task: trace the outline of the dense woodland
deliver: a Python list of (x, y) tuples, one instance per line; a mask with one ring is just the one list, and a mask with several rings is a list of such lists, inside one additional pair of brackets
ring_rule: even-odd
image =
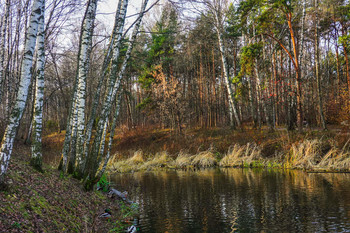
[(245, 1), (213, 0), (141, 1), (136, 16), (130, 17), (127, 11), (133, 1), (123, 0), (115, 1), (114, 24), (99, 20), (97, 9), (104, 1), (92, 0), (81, 1), (71, 0), (1, 0), (0, 5), (0, 132), (3, 136), (0, 155), (0, 184), (4, 181), (15, 138), (23, 138), (32, 145), (32, 164), (41, 170), (41, 133), (47, 134), (56, 131), (66, 131), (60, 168), (63, 173), (71, 173), (83, 180), (88, 190), (99, 180), (110, 157), (110, 152), (116, 127), (133, 128), (151, 126), (171, 129), (176, 134), (182, 134), (184, 129), (194, 127), (229, 127), (233, 130), (241, 130), (246, 127), (259, 128), (266, 126), (273, 130), (283, 127), (289, 130), (301, 130), (306, 125), (326, 129), (330, 125), (350, 125), (350, 70), (349, 66), (350, 40), (350, 5), (348, 1), (338, 0), (266, 0), (251, 0)]

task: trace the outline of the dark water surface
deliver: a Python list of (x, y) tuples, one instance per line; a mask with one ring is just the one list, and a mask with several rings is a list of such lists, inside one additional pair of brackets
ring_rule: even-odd
[(132, 199), (140, 204), (139, 232), (147, 232), (151, 233), (162, 232), (270, 232), (350, 232), (350, 174), (335, 174), (307, 173), (300, 171), (234, 169), (210, 169), (212, 170), (156, 172), (125, 174), (118, 174), (113, 176), (112, 181), (118, 189), (128, 190)]

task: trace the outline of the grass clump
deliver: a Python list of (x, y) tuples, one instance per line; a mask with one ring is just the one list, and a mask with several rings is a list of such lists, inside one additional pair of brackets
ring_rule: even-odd
[(133, 157), (126, 160), (114, 162), (112, 172), (148, 171), (160, 169), (177, 169), (200, 168), (205, 168), (218, 166), (223, 167), (272, 168), (283, 168), (311, 170), (340, 171), (349, 171), (350, 163), (350, 151), (347, 142), (343, 147), (343, 149), (339, 149), (335, 140), (329, 137), (328, 138), (306, 139), (298, 138), (298, 140), (283, 141), (285, 138), (278, 140), (273, 140), (259, 145), (253, 142), (242, 145), (237, 143), (230, 147), (228, 151), (224, 156), (212, 146), (206, 150), (193, 155), (187, 152), (180, 151), (175, 160), (165, 151), (156, 153), (154, 157), (152, 156), (147, 160), (145, 160), (142, 151), (135, 152)]
[(350, 152), (346, 148), (347, 144), (341, 149), (335, 146), (334, 143), (325, 140), (317, 139), (312, 140), (307, 140), (300, 143), (293, 144), (289, 152), (286, 163), (285, 163), (287, 167), (311, 170), (317, 170), (321, 169), (326, 170), (349, 170), (350, 164)]
[(211, 167), (215, 166), (217, 162), (215, 158), (215, 154), (209, 150), (198, 153), (194, 156), (192, 161), (191, 164), (192, 165), (196, 167), (203, 168)]
[(137, 150), (139, 151), (136, 151), (132, 157), (127, 160), (129, 162), (127, 163), (135, 164), (139, 164), (144, 162), (144, 158), (143, 151), (141, 150)]
[(179, 168), (182, 169), (193, 166), (192, 165), (192, 162), (195, 156), (191, 156), (191, 155), (186, 153), (182, 151), (178, 154), (178, 155), (176, 159), (175, 159), (173, 163), (175, 168)]
[(252, 162), (257, 159), (261, 158), (261, 149), (255, 144), (248, 143), (247, 145), (243, 146), (236, 144), (232, 147), (229, 150), (227, 154), (223, 158), (220, 162), (219, 165), (223, 167), (233, 167), (242, 166), (243, 163), (247, 166), (251, 166)]
[(144, 157), (142, 150), (139, 150), (133, 153), (135, 154), (131, 157), (125, 160), (117, 161), (115, 161), (117, 156), (114, 156), (114, 158), (109, 164), (109, 169), (115, 172), (127, 172), (136, 171), (139, 169), (139, 165), (145, 162)]
[(145, 163), (141, 165), (140, 170), (153, 170), (157, 168), (169, 168), (172, 161), (172, 159), (165, 150), (164, 152), (157, 153), (154, 158), (145, 162)]
[(314, 140), (306, 140), (300, 143), (293, 144), (290, 149), (289, 154), (287, 158), (286, 165), (288, 167), (305, 169), (309, 169), (316, 166), (318, 161), (321, 159), (320, 144), (322, 143), (318, 140), (316, 139)]
[(335, 148), (331, 148), (328, 152), (321, 160), (317, 166), (317, 168), (327, 168), (333, 170), (348, 170), (350, 166), (350, 154), (349, 152), (344, 150), (345, 149), (339, 150)]

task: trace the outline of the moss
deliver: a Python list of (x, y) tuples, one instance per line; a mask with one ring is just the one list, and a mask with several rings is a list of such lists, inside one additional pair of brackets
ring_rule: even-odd
[[(106, 198), (104, 194), (95, 192), (85, 192), (82, 188), (80, 182), (70, 176), (64, 176), (63, 180), (59, 176), (60, 172), (44, 164), (45, 173), (36, 172), (29, 164), (30, 159), (29, 156), (22, 156), (30, 151), (30, 147), (25, 147), (21, 152), (14, 151), (8, 173), (7, 180), (11, 180), (8, 190), (0, 192), (0, 213), (7, 213), (5, 217), (0, 215), (1, 230), (5, 232), (12, 232), (16, 230), (11, 225), (15, 222), (19, 223), (22, 227), (17, 231), (26, 232), (35, 232), (39, 229), (43, 232), (79, 232), (92, 231), (94, 223), (95, 232), (107, 232), (113, 227), (111, 222), (101, 222), (102, 220), (96, 217), (108, 206), (113, 209), (113, 213), (119, 213), (112, 200)], [(117, 220), (117, 216), (115, 216), (113, 221)]]
[(262, 161), (259, 160), (251, 162), (250, 167), (257, 168), (261, 168), (265, 167), (265, 165)]
[(30, 164), (33, 168), (42, 173), (44, 172), (42, 168), (42, 158), (43, 157), (39, 156), (34, 158), (32, 157), (30, 160)]
[(75, 170), (74, 164), (70, 161), (68, 162), (68, 166), (67, 173), (69, 174), (73, 174)]

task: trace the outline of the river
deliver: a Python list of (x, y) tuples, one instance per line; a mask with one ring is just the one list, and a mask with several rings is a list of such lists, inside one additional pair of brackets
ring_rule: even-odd
[(138, 223), (139, 232), (187, 232), (191, 233), (200, 232), (218, 233), (231, 232), (350, 232), (350, 174), (330, 173), (308, 173), (301, 171), (288, 170), (250, 169), (231, 169), (209, 169), (193, 171), (167, 171), (119, 174), (112, 175), (111, 180), (117, 189), (129, 191), (131, 199), (139, 204), (140, 212)]

